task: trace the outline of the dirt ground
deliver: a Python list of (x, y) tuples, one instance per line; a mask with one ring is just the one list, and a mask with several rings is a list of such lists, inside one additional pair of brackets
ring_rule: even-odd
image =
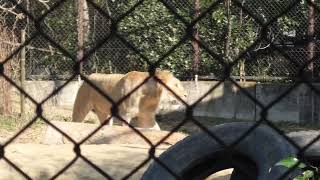
[[(152, 161), (149, 157), (149, 146), (140, 138), (135, 134), (123, 127), (115, 126), (111, 127), (107, 126), (102, 130), (108, 133), (96, 133), (101, 136), (109, 136), (114, 140), (107, 142), (110, 144), (87, 144), (81, 145), (81, 153), (84, 158), (77, 158), (70, 168), (63, 172), (57, 179), (66, 180), (86, 180), (91, 179), (98, 180), (106, 178), (101, 174), (105, 173), (114, 179), (121, 179), (129, 174), (131, 179), (140, 179), (142, 175)], [(28, 129), (23, 133), (14, 141), (5, 147), (5, 156), (8, 160), (0, 159), (0, 180), (16, 179), (14, 180), (26, 179), (8, 163), (13, 163), (29, 177), (33, 179), (48, 179), (55, 175), (76, 157), (73, 149), (73, 145), (68, 142), (59, 142), (62, 136), (52, 128), (48, 127), (43, 124), (36, 124)], [(51, 122), (70, 136), (71, 135), (77, 141), (90, 132), (97, 127), (93, 124), (58, 122)], [(169, 139), (165, 141), (167, 143), (156, 148), (156, 156), (158, 156), (169, 147), (188, 135), (181, 133), (174, 133)], [(163, 131), (140, 131), (153, 143), (155, 143), (165, 136), (169, 132)], [(229, 170), (215, 175), (207, 179), (225, 180), (228, 179)], [(10, 131), (2, 132), (0, 142), (5, 143), (14, 133)], [(92, 163), (101, 170), (103, 173), (99, 173), (88, 163)], [(135, 168), (141, 165), (141, 166), (136, 172)], [(51, 142), (52, 144), (43, 144), (42, 143)], [(49, 138), (51, 141), (44, 141)], [(111, 135), (116, 133), (116, 137)]]
[(0, 142), (3, 141), (1, 142), (8, 140), (12, 138), (14, 138), (14, 143), (40, 143), (43, 136), (45, 132), (47, 126), (45, 124), (41, 123), (42, 124), (38, 124), (34, 125), (27, 129), (21, 134), (15, 138), (14, 137), (18, 132), (18, 131), (22, 129), (22, 128), (13, 129), (13, 130), (4, 129), (0, 129)]
[[(110, 144), (104, 144), (100, 145), (85, 145), (81, 146), (81, 154), (86, 158), (78, 158), (71, 167), (62, 174), (56, 179), (65, 180), (94, 180), (106, 179), (103, 175), (95, 170), (87, 161), (88, 160), (107, 174), (115, 179), (120, 179), (133, 171), (135, 167), (139, 166), (148, 156), (148, 148), (144, 147), (138, 147), (122, 146)], [(13, 144), (6, 147), (6, 157), (30, 177), (33, 179), (42, 180), (48, 179), (56, 174), (71, 161), (75, 158), (75, 154), (73, 151), (73, 146), (70, 144), (54, 145), (32, 144)], [(25, 178), (3, 160), (0, 160), (0, 180), (21, 180)], [(140, 179), (150, 162), (149, 160), (148, 163), (132, 175), (129, 179)], [(164, 149), (158, 149), (157, 154), (161, 153)]]
[[(81, 147), (81, 153), (86, 158), (79, 158), (72, 164), (73, 165), (56, 178), (62, 180), (99, 180), (106, 179), (103, 175), (94, 169), (87, 161), (88, 160), (101, 169), (105, 173), (115, 179), (121, 179), (129, 174), (131, 179), (135, 180), (140, 178), (151, 162), (149, 161), (136, 171), (134, 169), (137, 167), (148, 158), (148, 148), (146, 147), (117, 145), (109, 144), (103, 144), (99, 145), (85, 145)], [(6, 158), (7, 158), (31, 178), (38, 180), (46, 180), (55, 175), (75, 158), (72, 145), (68, 144), (50, 146), (41, 144), (11, 144), (6, 149)], [(0, 180), (21, 180), (25, 178), (7, 163), (4, 160), (0, 160)], [(227, 171), (219, 172), (205, 180), (228, 180), (232, 170), (225, 170)], [(160, 149), (158, 148), (156, 152), (157, 157), (161, 153), (166, 149)]]
[[(90, 161), (104, 172), (115, 179), (121, 179), (128, 174), (132, 173), (129, 179), (140, 179), (142, 175), (152, 160), (148, 160), (138, 171), (132, 171), (143, 162), (149, 158), (149, 146), (136, 139), (127, 135), (114, 141), (109, 144), (86, 144), (81, 146), (81, 153), (85, 158), (79, 158), (72, 164), (73, 165), (56, 179), (65, 180), (85, 180), (90, 179), (95, 180), (104, 179), (106, 178), (91, 167), (86, 160)], [(48, 179), (53, 176), (71, 161), (75, 156), (72, 144), (54, 144), (50, 145), (42, 144), (45, 136), (48, 135), (48, 126), (42, 123), (36, 123), (27, 129), (5, 148), (5, 156), (9, 161), (18, 167), (32, 179)], [(17, 179), (26, 179), (3, 159), (0, 162), (0, 180)], [(180, 133), (172, 135), (174, 136), (164, 145), (159, 146), (156, 150), (156, 156), (158, 156), (172, 144), (186, 136)], [(3, 144), (13, 137), (20, 128), (17, 130), (7, 130), (2, 128), (0, 131), (0, 142)], [(143, 133), (154, 142), (161, 139), (167, 133), (151, 132), (148, 131)], [(228, 175), (231, 171), (221, 172), (213, 177), (207, 179), (225, 180), (228, 179)], [(106, 127), (118, 132), (123, 127)], [(85, 129), (89, 129), (94, 124), (87, 124)], [(78, 129), (75, 131), (83, 131), (76, 127), (69, 127), (69, 129)], [(190, 131), (195, 131), (189, 125)], [(62, 129), (69, 134), (68, 129)], [(166, 127), (169, 131), (170, 126)], [(129, 140), (132, 144), (128, 143)], [(78, 126), (77, 122), (75, 125)]]
[[(5, 157), (18, 166), (23, 171), (29, 175), (33, 179), (47, 179), (57, 173), (64, 166), (74, 158), (73, 146), (69, 144), (47, 145), (41, 144), (47, 131), (47, 126), (45, 123), (37, 122), (27, 129), (5, 148)], [(81, 145), (81, 152), (84, 156), (115, 179), (120, 179), (129, 173), (147, 159), (149, 155), (148, 153), (149, 147), (144, 144), (122, 144), (118, 142), (109, 144)], [(84, 179), (105, 179), (102, 175), (93, 169), (85, 160), (80, 158), (76, 160), (74, 164), (60, 176), (56, 179)], [(0, 162), (0, 180), (15, 179), (24, 179), (18, 172), (2, 159)], [(184, 119), (183, 116), (173, 118), (163, 117), (158, 117), (158, 122), (163, 131), (170, 131), (180, 123)], [(23, 126), (12, 128), (0, 128), (0, 141), (2, 144), (13, 138), (16, 134)], [(287, 123), (281, 123), (276, 126), (286, 132), (302, 130), (317, 129), (316, 125), (311, 127)], [(193, 123), (189, 121), (176, 131), (188, 134), (192, 134), (200, 131), (201, 129)], [(210, 127), (221, 123), (230, 122), (218, 119), (214, 120), (205, 118), (195, 118), (206, 127)], [(141, 167), (138, 171), (133, 173), (129, 179), (139, 179), (150, 163), (152, 161), (148, 161), (145, 165)], [(230, 170), (220, 173), (207, 179), (224, 180), (229, 179)], [(167, 149), (170, 145), (175, 143), (170, 142), (167, 146), (158, 148), (156, 154), (158, 155)], [(153, 139), (162, 138), (163, 136), (159, 137), (150, 135)], [(124, 141), (129, 140), (125, 137), (118, 141)]]
[[(31, 142), (36, 143), (40, 143), (47, 126), (43, 121), (38, 121), (32, 125), (28, 128), (13, 141), (16, 143), (26, 143)], [(173, 114), (175, 115), (163, 116), (157, 116), (157, 120), (162, 130), (171, 131), (185, 119), (185, 116), (182, 114)], [(285, 132), (289, 132), (305, 130), (320, 130), (320, 125), (308, 125), (292, 123), (282, 122), (284, 123), (275, 123), (276, 127)], [(209, 128), (216, 125), (224, 123), (241, 121), (243, 120), (238, 120), (217, 118), (195, 117), (194, 119), (201, 123), (204, 127)], [(4, 140), (8, 140), (8, 139), (13, 137), (18, 131), (22, 129), (23, 125), (18, 126), (13, 128), (3, 128), (0, 123), (0, 139)], [(194, 124), (191, 120), (187, 120), (185, 124), (183, 124), (180, 128), (175, 131), (182, 132), (190, 135), (195, 133), (201, 131), (201, 128)], [(69, 121), (71, 120), (62, 118), (58, 121)]]

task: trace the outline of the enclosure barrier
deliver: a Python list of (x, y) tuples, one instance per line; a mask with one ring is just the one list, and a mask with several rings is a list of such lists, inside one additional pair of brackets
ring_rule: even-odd
[[(59, 129), (47, 119), (43, 115), (43, 111), (42, 107), (44, 103), (55, 95), (71, 81), (79, 76), (112, 103), (112, 116), (118, 118), (125, 123), (137, 134), (141, 136), (150, 146), (149, 153), (149, 157), (122, 179), (128, 179), (150, 160), (153, 160), (160, 164), (177, 179), (182, 179), (178, 175), (158, 159), (155, 155), (155, 149), (168, 137), (189, 121), (199, 127), (223, 147), (231, 152), (233, 147), (243, 140), (258, 127), (262, 124), (266, 124), (272, 128), (294, 146), (298, 151), (299, 156), (303, 159), (305, 151), (315, 142), (319, 140), (320, 136), (318, 136), (306, 146), (301, 148), (296, 144), (274, 125), (268, 118), (268, 110), (281, 100), (298, 86), (304, 84), (311, 89), (315, 94), (320, 95), (320, 91), (312, 85), (312, 64), (319, 59), (319, 54), (312, 52), (309, 59), (301, 64), (292, 59), (288, 53), (283, 51), (279, 46), (271, 41), (269, 35), (269, 28), (280, 18), (297, 6), (301, 4), (301, 0), (283, 1), (279, 2), (282, 8), (277, 10), (267, 9), (255, 9), (255, 1), (249, 4), (239, 0), (225, 1), (219, 0), (215, 1), (197, 15), (187, 19), (179, 10), (178, 5), (183, 1), (173, 1), (161, 0), (155, 1), (167, 9), (173, 18), (184, 26), (183, 34), (180, 39), (164, 52), (155, 60), (148, 57), (130, 40), (118, 32), (118, 26), (121, 21), (143, 5), (148, 0), (143, 0), (135, 1), (132, 6), (122, 14), (114, 16), (104, 9), (99, 6), (94, 0), (85, 0), (87, 4), (109, 21), (111, 28), (106, 37), (96, 42), (94, 48), (88, 49), (84, 49), (84, 44), (78, 43), (77, 55), (67, 50), (53, 38), (45, 32), (43, 24), (45, 18), (57, 9), (64, 5), (67, 0), (62, 0), (54, 2), (45, 12), (37, 16), (28, 12), (25, 6), (14, 0), (7, 0), (11, 3), (25, 16), (34, 24), (35, 30), (30, 36), (26, 38), (26, 41), (0, 63), (0, 75), (13, 86), (18, 89), (29, 100), (36, 106), (36, 116), (22, 129), (10, 139), (0, 146), (0, 159), (5, 161), (27, 179), (33, 179), (6, 157), (5, 152), (6, 147), (25, 131), (39, 118), (44, 122), (62, 134), (73, 143), (76, 157), (71, 161), (50, 179), (54, 179), (66, 171), (77, 159), (81, 159), (86, 162), (107, 179), (113, 179), (108, 173), (104, 171), (84, 156), (81, 152), (81, 145), (103, 127), (107, 123), (110, 118), (103, 123), (94, 131), (81, 141), (77, 142), (71, 137)], [(220, 83), (213, 87), (197, 101), (192, 104), (187, 104), (182, 98), (175, 94), (176, 98), (185, 105), (186, 109), (184, 120), (180, 123), (165, 137), (156, 144), (152, 144), (139, 130), (126, 122), (123, 118), (119, 116), (117, 107), (136, 90), (142, 86), (145, 82), (151, 78), (155, 79), (166, 89), (174, 93), (168, 86), (155, 76), (155, 71), (166, 58), (176, 51), (180, 47), (187, 41), (191, 41), (208, 54), (222, 67)], [(4, 66), (16, 55), (33, 40), (39, 37), (47, 41), (65, 57), (73, 60), (74, 64), (73, 69), (73, 73), (63, 85), (51, 92), (49, 96), (40, 102), (36, 101), (13, 80), (6, 74)], [(245, 133), (234, 143), (230, 145), (225, 144), (221, 139), (196, 120), (193, 116), (193, 110), (204, 98), (218, 87), (223, 81), (228, 81), (235, 85), (244, 94), (261, 108), (260, 119)], [(81, 64), (86, 62), (95, 51), (101, 47), (112, 38), (116, 38), (136, 55), (137, 55), (143, 64), (147, 64), (148, 71), (150, 76), (133, 91), (117, 102), (112, 101), (111, 97), (99, 89), (91, 82), (87, 78), (81, 71)], [(296, 76), (296, 80), (288, 90), (280, 95), (270, 103), (266, 105), (260, 102), (245, 89), (240, 86), (230, 75), (234, 67), (250, 52), (263, 42), (267, 42), (271, 50), (278, 53), (297, 67), (299, 67)], [(246, 48), (241, 51), (237, 56), (233, 57), (229, 55), (216, 53), (213, 49), (207, 46), (206, 42), (201, 39), (196, 32), (199, 27), (199, 22), (209, 14), (215, 11), (218, 6), (225, 5), (224, 2), (230, 3), (241, 10), (243, 14), (252, 18), (261, 29), (256, 39)], [(319, 5), (312, 0), (307, 0), (303, 3), (308, 6), (316, 15), (319, 15)], [(312, 29), (308, 31), (307, 42), (311, 46), (315, 46), (316, 34)], [(261, 17), (260, 11), (270, 11), (270, 17)], [(280, 179), (284, 179), (295, 167), (289, 169)], [(84, 3), (84, 0), (77, 1)]]

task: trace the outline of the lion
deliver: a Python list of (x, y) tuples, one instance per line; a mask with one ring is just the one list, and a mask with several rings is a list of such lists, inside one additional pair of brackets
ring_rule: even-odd
[[(147, 79), (150, 73), (146, 72), (133, 71), (126, 74), (93, 74), (89, 76), (90, 80), (113, 99), (116, 102), (128, 95), (128, 97), (124, 99), (124, 101), (119, 104), (118, 108), (120, 117), (128, 123), (130, 123), (134, 126), (140, 128), (147, 128), (161, 130), (155, 119), (156, 111), (159, 105), (162, 96), (169, 94), (169, 95), (173, 96), (172, 92), (168, 91), (166, 88), (153, 78)], [(74, 107), (73, 116), (73, 122), (81, 122), (89, 111), (92, 110), (96, 112), (101, 123), (111, 116), (111, 108), (112, 104), (92, 87), (85, 82), (80, 88), (77, 95)], [(164, 70), (157, 70), (154, 75), (176, 94), (183, 99), (186, 99), (187, 94), (181, 83), (170, 71)], [(147, 80), (142, 86), (138, 88), (137, 87), (145, 80)], [(112, 120), (110, 120), (108, 125), (112, 125)], [(129, 94), (136, 88), (137, 88), (132, 94)], [(122, 125), (127, 125), (123, 121)]]
[[(72, 122), (82, 122), (88, 113), (92, 110), (95, 112), (98, 118), (101, 123), (107, 119), (110, 112), (110, 102), (93, 87), (89, 83), (83, 82), (78, 91), (74, 104), (72, 118)], [(112, 98), (113, 89), (121, 78), (124, 77), (124, 74), (110, 74), (94, 73), (87, 77), (91, 82), (107, 95)], [(111, 119), (108, 123), (110, 125), (114, 124)]]

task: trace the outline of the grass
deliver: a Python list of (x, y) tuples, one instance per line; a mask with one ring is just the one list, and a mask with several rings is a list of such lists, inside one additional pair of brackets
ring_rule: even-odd
[(18, 129), (17, 126), (18, 119), (14, 117), (11, 117), (0, 115), (0, 128), (1, 130), (14, 131)]
[[(1, 130), (12, 131), (17, 131), (26, 125), (26, 124), (31, 121), (27, 121), (23, 122), (19, 117), (8, 116), (4, 116), (0, 114), (0, 133), (1, 131)], [(42, 120), (38, 118), (29, 128), (36, 128), (45, 124)], [(27, 118), (30, 119), (32, 118)]]
[(13, 137), (15, 137), (14, 141), (16, 142), (25, 143), (31, 143), (29, 142), (36, 143), (40, 143), (43, 137), (45, 131), (45, 127), (46, 127), (44, 123), (41, 119), (36, 119), (36, 121), (23, 132), (23, 133), (16, 137), (14, 136), (24, 127), (29, 123), (32, 118), (28, 118), (28, 121), (23, 121), (18, 117), (11, 117), (0, 115), (0, 140), (5, 141), (10, 139)]

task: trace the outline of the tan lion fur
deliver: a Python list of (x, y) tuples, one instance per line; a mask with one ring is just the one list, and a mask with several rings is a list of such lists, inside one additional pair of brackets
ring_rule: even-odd
[[(153, 78), (151, 78), (124, 100), (119, 106), (119, 116), (129, 123), (135, 118), (134, 124), (133, 125), (137, 127), (146, 128), (160, 129), (155, 119), (155, 115), (161, 99), (161, 95), (172, 95), (172, 93), (165, 89), (164, 86), (159, 83)], [(131, 92), (149, 77), (149, 72), (143, 72), (133, 71), (124, 75), (120, 74), (93, 74), (89, 76), (90, 81), (96, 85), (107, 94), (116, 102)], [(93, 109), (97, 114), (101, 123), (110, 116), (111, 103), (102, 96), (87, 83), (83, 83), (78, 92), (74, 106), (73, 117), (73, 122), (81, 122), (89, 111)], [(156, 76), (165, 84), (183, 99), (186, 97), (186, 93), (180, 81), (174, 77), (172, 73), (168, 71), (156, 71)]]
[[(110, 102), (102, 95), (89, 84), (85, 82), (83, 82), (78, 91), (75, 101), (73, 109), (72, 120), (74, 122), (82, 122), (87, 114), (92, 110), (96, 113), (98, 117), (100, 122), (105, 121), (110, 113)], [(123, 74), (108, 74), (94, 73), (87, 78), (96, 86), (107, 95), (112, 98), (112, 90), (116, 85), (119, 80), (125, 75)], [(112, 121), (109, 121), (109, 125), (112, 125)]]

